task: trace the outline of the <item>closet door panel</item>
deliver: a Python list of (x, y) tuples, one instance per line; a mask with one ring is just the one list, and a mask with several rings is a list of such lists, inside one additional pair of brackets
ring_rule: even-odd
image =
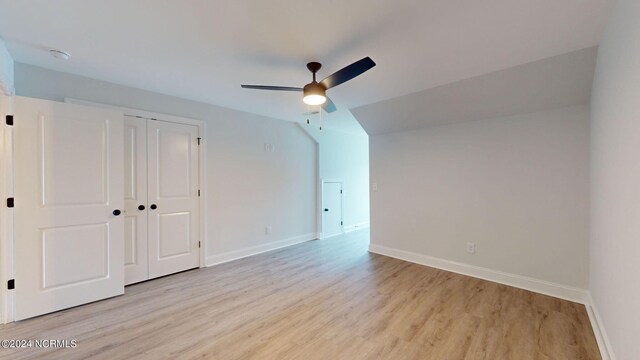
[(148, 266), (147, 214), (147, 120), (130, 116), (125, 116), (124, 147), (125, 159), (124, 157), (125, 169), (124, 173), (125, 181), (125, 263), (125, 284), (131, 284), (149, 279)]
[(148, 137), (148, 201), (149, 205), (148, 220), (149, 260), (149, 277), (153, 278), (197, 267), (199, 266), (198, 185), (198, 127), (189, 125), (152, 120), (147, 120)]

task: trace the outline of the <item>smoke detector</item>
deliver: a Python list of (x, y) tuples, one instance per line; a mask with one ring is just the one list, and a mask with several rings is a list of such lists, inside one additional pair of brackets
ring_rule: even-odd
[(60, 50), (54, 49), (50, 49), (49, 51), (50, 55), (57, 59), (63, 60), (67, 60), (72, 56), (68, 53)]

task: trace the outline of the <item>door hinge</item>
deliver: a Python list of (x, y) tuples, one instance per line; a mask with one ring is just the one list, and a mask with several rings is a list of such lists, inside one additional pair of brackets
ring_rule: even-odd
[(203, 138), (199, 137), (197, 139), (197, 144), (200, 145), (201, 143), (201, 139)]
[(343, 225), (343, 221), (341, 221), (341, 225)]
[(199, 189), (198, 191), (198, 197), (202, 196), (201, 195), (201, 191)]
[(14, 206), (14, 199), (12, 196), (11, 198), (7, 198), (7, 207), (9, 208), (13, 208)]
[(15, 289), (15, 279), (11, 279), (9, 280), (8, 281), (7, 286), (8, 290), (12, 290)]
[(341, 195), (343, 192), (343, 190), (340, 190)]
[(201, 248), (201, 241), (198, 241), (198, 248)]
[(6, 125), (11, 126), (15, 125), (14, 124), (14, 120), (13, 115), (6, 115)]

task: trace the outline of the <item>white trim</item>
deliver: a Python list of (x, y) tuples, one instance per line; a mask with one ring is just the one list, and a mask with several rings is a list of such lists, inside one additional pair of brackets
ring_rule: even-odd
[(601, 319), (590, 292), (587, 292), (588, 305), (586, 304), (587, 311), (602, 358), (602, 360), (616, 360), (609, 338), (606, 332)]
[(198, 126), (203, 123), (203, 121), (195, 119), (160, 113), (137, 109), (89, 101), (73, 98), (65, 97), (63, 102), (73, 104), (87, 106), (105, 108), (121, 111), (126, 115), (133, 116), (137, 116), (149, 119), (157, 120), (193, 125)]
[[(0, 324), (14, 321), (14, 291), (7, 289), (6, 284), (9, 279), (15, 278), (14, 257), (14, 210), (0, 204)], [(13, 197), (13, 127), (5, 125), (5, 115), (9, 114), (13, 114), (13, 97), (0, 95), (0, 114), (2, 117), (0, 127), (0, 198), (3, 202), (7, 197)]]
[(14, 60), (8, 50), (5, 43), (1, 37), (0, 39), (0, 95), (5, 95), (10, 96), (15, 94), (15, 79)]
[(199, 200), (200, 222), (200, 227), (199, 231), (200, 235), (199, 240), (201, 244), (199, 256), (199, 267), (206, 267), (207, 230), (205, 197), (207, 193), (206, 188), (206, 142), (205, 140), (206, 130), (204, 121), (188, 118), (136, 109), (129, 108), (65, 97), (63, 102), (79, 105), (98, 107), (117, 110), (123, 112), (126, 116), (139, 117), (149, 119), (191, 125), (199, 127), (199, 137), (203, 139), (199, 148), (199, 180), (201, 195)]
[(236, 260), (274, 250), (317, 239), (317, 233), (310, 233), (302, 235), (280, 240), (275, 241), (264, 244), (249, 247), (242, 249), (227, 252), (216, 255), (206, 257), (206, 266), (208, 267)]
[(348, 233), (359, 230), (367, 228), (369, 228), (370, 224), (369, 220), (364, 222), (362, 222), (345, 226), (344, 225), (343, 231), (344, 233)]
[(374, 244), (370, 244), (369, 248), (369, 252), (387, 256), (419, 264), (465, 275), (511, 286), (583, 304), (588, 305), (587, 290), (572, 287), (524, 276), (504, 272), (429, 256)]

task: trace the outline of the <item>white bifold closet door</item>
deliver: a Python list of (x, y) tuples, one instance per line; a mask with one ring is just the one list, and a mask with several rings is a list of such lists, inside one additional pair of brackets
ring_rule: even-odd
[(123, 149), (123, 114), (117, 111), (18, 97), (14, 97), (14, 110), (15, 276), (15, 319), (19, 320), (121, 294), (124, 292), (124, 218), (122, 214), (124, 202)]
[(199, 263), (199, 205), (198, 190), (199, 186), (198, 159), (198, 126), (131, 117), (127, 116), (125, 128), (125, 189), (127, 208), (125, 227), (125, 259), (126, 285), (198, 267)]

